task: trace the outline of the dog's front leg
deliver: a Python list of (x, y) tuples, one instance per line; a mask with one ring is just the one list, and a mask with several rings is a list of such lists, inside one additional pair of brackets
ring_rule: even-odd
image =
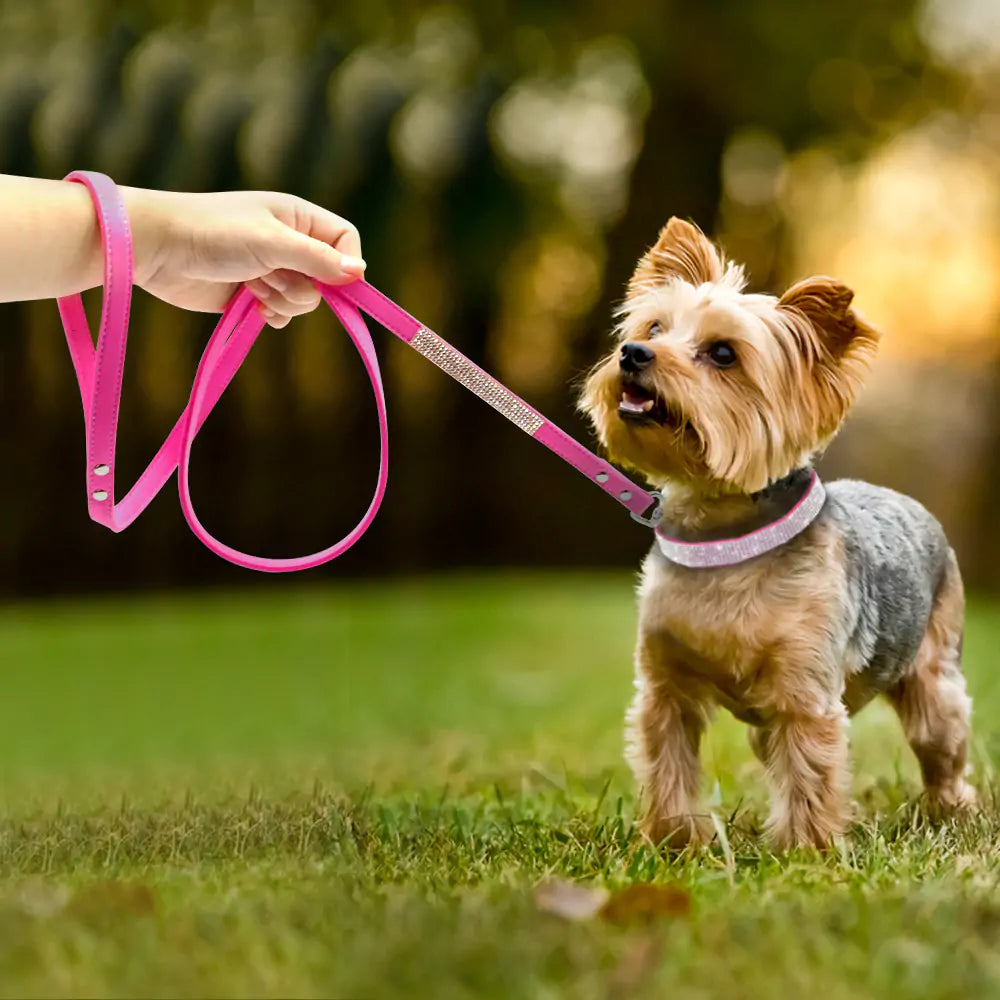
[(695, 815), (701, 776), (699, 749), (706, 719), (705, 707), (676, 689), (671, 680), (668, 665), (658, 660), (656, 648), (641, 642), (637, 657), (637, 693), (627, 717), (629, 762), (639, 784), (643, 810), (641, 824), (644, 835), (654, 844), (678, 848), (707, 841), (711, 836), (711, 828), (705, 817)]
[(767, 830), (774, 845), (781, 849), (810, 844), (819, 847), (829, 846), (835, 837), (842, 833), (847, 819), (849, 773), (846, 711), (833, 711), (823, 715), (780, 714), (764, 729), (755, 733), (754, 749), (765, 765), (771, 786), (772, 804)]

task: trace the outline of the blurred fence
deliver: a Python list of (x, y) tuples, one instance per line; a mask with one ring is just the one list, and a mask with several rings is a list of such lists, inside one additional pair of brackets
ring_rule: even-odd
[[(777, 178), (797, 152), (820, 145), (856, 162), (938, 108), (969, 109), (969, 79), (928, 46), (929, 5), (902, 0), (803, 7), (792, 0), (746, 2), (432, 5), (378, 2), (350, 6), (302, 2), (213, 3), (0, 2), (0, 170), (56, 177), (81, 166), (106, 171), (122, 183), (190, 190), (251, 187), (286, 189), (331, 207), (360, 226), (371, 280), (573, 433), (587, 436), (573, 409), (573, 382), (602, 348), (610, 311), (634, 260), (670, 213), (693, 217), (749, 263), (758, 286), (773, 287), (799, 264)], [(649, 539), (607, 499), (394, 339), (376, 334), (386, 369), (392, 448), (389, 495), (375, 529), (327, 574), (387, 573), (456, 565), (633, 563)], [(200, 440), (194, 464), (195, 498), (210, 529), (260, 554), (296, 554), (329, 542), (363, 511), (376, 466), (373, 406), (345, 337), (325, 309), (263, 339)], [(53, 302), (2, 306), (0, 381), (7, 488), (0, 492), (0, 586), (7, 594), (248, 579), (203, 551), (188, 533), (170, 490), (120, 539), (86, 520), (79, 406)], [(183, 313), (138, 295), (134, 310), (120, 444), (121, 470), (139, 471), (180, 408), (213, 318)], [(979, 582), (995, 580), (983, 552), (991, 520), (977, 500), (986, 485), (967, 476), (968, 502), (949, 505)], [(971, 468), (990, 442), (992, 376), (978, 371), (980, 448), (963, 448)], [(880, 466), (860, 436), (846, 437), (841, 465)]]

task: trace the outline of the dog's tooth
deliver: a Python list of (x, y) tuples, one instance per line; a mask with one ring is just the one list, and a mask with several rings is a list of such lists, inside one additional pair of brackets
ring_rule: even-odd
[(646, 412), (652, 410), (654, 403), (654, 399), (648, 399), (641, 403), (638, 409), (642, 412)]

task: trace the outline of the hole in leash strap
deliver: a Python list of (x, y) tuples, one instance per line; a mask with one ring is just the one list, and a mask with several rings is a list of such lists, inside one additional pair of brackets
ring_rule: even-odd
[(619, 497), (621, 500), (626, 502), (632, 499), (632, 495), (631, 491), (625, 490), (620, 493)]
[(103, 490), (97, 490), (92, 493), (93, 499), (97, 501), (106, 501), (109, 495), (107, 491)]
[(596, 474), (595, 479), (598, 483), (606, 483), (609, 479), (609, 473), (601, 471)]
[(93, 470), (94, 474), (98, 476), (106, 476), (110, 471), (110, 466), (106, 464), (100, 464), (95, 466)]

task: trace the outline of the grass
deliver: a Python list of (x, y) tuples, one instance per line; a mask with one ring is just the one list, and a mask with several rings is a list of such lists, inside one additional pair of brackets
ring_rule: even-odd
[[(633, 829), (634, 797), (621, 757), (621, 715), (629, 696), (633, 607), (628, 576), (465, 577), (379, 585), (15, 607), (0, 613), (0, 647), (6, 652), (5, 693), (0, 710), (0, 996), (82, 996), (673, 997), (742, 996), (811, 991), (826, 998), (1000, 995), (1000, 829), (993, 767), (1000, 745), (1000, 674), (993, 669), (1000, 608), (978, 603), (970, 612), (965, 658), (976, 705), (975, 766), (987, 807), (973, 820), (932, 829), (914, 806), (917, 773), (889, 712), (873, 705), (851, 727), (860, 819), (840, 851), (773, 856), (759, 840), (766, 797), (739, 724), (720, 717), (706, 747), (706, 796), (726, 834), (727, 847), (666, 860), (645, 847)], [(646, 919), (568, 921), (538, 909), (532, 889), (551, 876), (616, 890), (636, 884), (676, 885), (690, 895), (690, 913)]]

